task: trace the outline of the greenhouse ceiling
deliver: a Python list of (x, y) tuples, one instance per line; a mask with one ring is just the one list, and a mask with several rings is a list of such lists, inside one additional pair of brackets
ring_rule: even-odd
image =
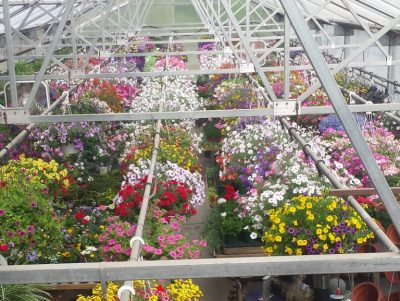
[[(5, 35), (5, 50), (9, 73), (0, 78), (10, 82), (12, 108), (0, 108), (2, 113), (1, 123), (35, 122), (72, 121), (84, 118), (98, 121), (125, 120), (135, 115), (111, 114), (45, 116), (51, 109), (47, 110), (40, 116), (31, 116), (27, 113), (43, 80), (56, 79), (68, 81), (72, 92), (78, 80), (91, 78), (146, 77), (163, 77), (176, 75), (227, 74), (245, 73), (258, 75), (261, 85), (255, 81), (257, 88), (267, 102), (276, 103), (280, 100), (299, 104), (319, 88), (324, 87), (336, 113), (339, 117), (387, 209), (396, 228), (400, 231), (400, 208), (382, 173), (368, 148), (333, 76), (343, 68), (359, 65), (353, 60), (375, 44), (383, 54), (384, 59), (365, 63), (385, 66), (400, 65), (378, 41), (390, 31), (398, 28), (400, 19), (400, 5), (394, 0), (325, 0), (248, 0), (244, 1), (224, 0), (150, 1), (146, 0), (80, 1), (17, 1), (3, 0), (0, 7), (2, 24), (0, 29)], [(231, 55), (235, 60), (235, 66), (230, 69), (201, 70), (195, 67), (188, 70), (170, 71), (87, 73), (86, 68), (90, 58), (102, 56), (106, 58), (117, 56), (112, 53), (113, 47), (125, 44), (127, 38), (151, 35), (161, 38), (161, 42), (169, 45), (166, 52), (141, 53), (142, 56), (165, 56), (178, 54), (170, 49), (175, 40), (188, 44), (206, 40), (216, 41), (221, 47), (214, 52), (223, 55)], [(259, 273), (279, 274), (282, 267), (281, 258), (265, 258), (251, 261), (247, 260), (223, 260), (199, 261), (198, 268), (185, 262), (163, 263), (169, 275), (186, 275), (195, 271), (198, 277), (254, 274), (254, 269), (260, 265)], [(54, 274), (49, 266), (8, 268), (0, 270), (0, 280), (4, 282), (21, 280), (20, 276), (42, 271), (40, 282), (49, 282), (51, 277), (57, 275), (56, 281), (64, 281), (80, 270), (79, 280), (126, 279), (129, 269), (120, 269), (126, 265), (101, 264), (62, 266)], [(362, 264), (367, 264), (368, 269), (375, 271), (397, 269), (400, 261), (398, 250), (395, 246), (390, 256), (384, 255), (347, 256), (350, 265), (335, 265), (336, 256), (325, 257), (331, 260), (323, 263), (307, 257), (300, 258), (286, 269), (285, 273), (305, 273), (309, 272), (316, 273), (337, 272), (360, 272)], [(328, 66), (322, 53), (324, 49), (344, 48), (344, 45), (336, 45), (321, 24), (335, 22), (348, 23), (363, 29), (368, 37), (363, 43), (352, 45), (352, 53), (342, 60), (332, 61)], [(313, 70), (319, 79), (303, 94), (296, 99), (278, 99), (265, 74), (268, 70), (284, 72), (284, 90), (289, 88), (289, 71), (298, 69)], [(33, 75), (17, 76), (14, 69), (16, 60), (30, 57), (14, 51), (18, 48), (36, 50), (30, 58), (43, 58), (39, 73)], [(22, 112), (18, 112), (16, 82), (30, 79), (34, 84)], [(159, 265), (155, 269), (151, 264), (138, 262), (128, 265), (151, 278), (158, 273)], [(263, 61), (271, 52), (279, 52), (284, 58), (284, 66), (265, 67)], [(300, 51), (307, 53), (310, 64), (293, 65), (290, 61), (290, 51)], [(167, 119), (169, 114), (184, 114), (188, 112), (160, 112), (156, 114), (149, 113), (148, 119)], [(43, 36), (29, 36), (27, 29), (43, 27)], [(239, 112), (245, 116), (254, 116), (268, 113), (255, 109), (250, 112)], [(71, 47), (72, 53), (56, 54), (56, 49)], [(62, 71), (55, 74), (47, 72), (51, 63)], [(183, 55), (199, 55), (198, 51), (185, 51), (177, 53)], [(316, 39), (322, 37), (327, 40), (327, 45), (318, 45)], [(198, 118), (209, 112), (194, 112), (190, 117)], [(73, 60), (72, 66), (67, 66), (64, 62), (65, 57)], [(223, 111), (218, 116), (228, 116), (233, 112)], [(217, 269), (210, 264), (221, 263)], [(132, 55), (128, 53), (118, 55), (122, 57)], [(66, 99), (67, 92), (58, 101)], [(194, 15), (198, 18), (185, 17)]]

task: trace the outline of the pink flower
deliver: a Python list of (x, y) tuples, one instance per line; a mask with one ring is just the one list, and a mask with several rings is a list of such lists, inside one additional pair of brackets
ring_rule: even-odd
[(176, 259), (177, 257), (177, 253), (174, 251), (170, 251), (169, 254), (173, 259)]
[(184, 246), (184, 247), (188, 249), (189, 247), (190, 249), (190, 244), (189, 243), (185, 243)]
[(110, 251), (110, 247), (107, 245), (106, 246), (105, 245), (103, 249), (105, 252), (109, 252)]
[(165, 239), (165, 236), (160, 235), (159, 237), (158, 235), (158, 239), (157, 237), (158, 241), (163, 242), (161, 241), (165, 241), (166, 237)]
[(183, 251), (184, 251), (182, 247), (177, 247), (176, 250), (178, 253), (183, 253)]
[(168, 237), (167, 240), (169, 244), (175, 244), (175, 239), (172, 237)]
[(171, 224), (171, 228), (174, 230), (178, 230), (180, 228), (178, 223), (176, 222), (172, 222)]
[(126, 249), (125, 248), (124, 253), (125, 255), (130, 256), (131, 255), (131, 251), (132, 251), (130, 247)]
[(157, 255), (161, 255), (162, 254), (162, 250), (161, 249), (157, 249), (153, 252)]
[(165, 248), (167, 247), (167, 244), (163, 242), (161, 244), (160, 242), (160, 247), (164, 249)]
[(205, 240), (201, 240), (200, 243), (200, 244), (202, 247), (206, 247), (207, 246), (207, 242)]
[(107, 240), (109, 241), (107, 242), (109, 246), (111, 246), (117, 243), (116, 242), (114, 239), (109, 239), (111, 240)]
[(114, 244), (114, 249), (116, 253), (121, 253), (122, 252), (122, 248), (120, 244), (116, 244), (115, 246)]

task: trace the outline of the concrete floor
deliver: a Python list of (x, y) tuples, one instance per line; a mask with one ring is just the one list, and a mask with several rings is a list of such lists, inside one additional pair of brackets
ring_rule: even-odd
[[(233, 280), (226, 278), (206, 278), (202, 279), (193, 279), (195, 283), (199, 285), (204, 295), (204, 300), (209, 301), (217, 301), (228, 300), (229, 290), (233, 288), (234, 282)], [(205, 222), (210, 212), (211, 209), (207, 201), (202, 205), (197, 207), (198, 213), (189, 220), (183, 227), (183, 228), (189, 236), (190, 239), (197, 239), (202, 238), (203, 231)], [(211, 159), (206, 159), (201, 155), (200, 162), (204, 169), (212, 164)], [(201, 254), (201, 258), (212, 258), (213, 256), (208, 248), (204, 248)]]

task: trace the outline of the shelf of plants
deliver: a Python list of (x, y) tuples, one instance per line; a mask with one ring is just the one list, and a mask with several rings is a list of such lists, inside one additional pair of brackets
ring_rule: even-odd
[[(146, 260), (199, 258), (201, 249), (208, 245), (218, 253), (238, 253), (244, 247), (255, 247), (258, 255), (301, 255), (354, 253), (379, 248), (373, 234), (351, 206), (345, 200), (326, 194), (333, 185), (319, 171), (307, 153), (283, 128), (278, 119), (263, 117), (202, 120), (196, 124), (190, 120), (172, 120), (163, 123), (160, 132), (160, 144), (156, 168), (156, 179), (152, 188), (152, 203), (147, 214), (142, 255)], [(2, 166), (1, 191), (1, 254), (11, 264), (21, 264), (114, 261), (128, 260), (131, 254), (130, 242), (135, 233), (152, 152), (155, 126), (153, 122), (71, 122), (40, 125), (31, 131), (27, 140), (8, 151), (8, 162)], [(166, 111), (193, 111), (201, 109), (245, 109), (262, 107), (265, 103), (259, 88), (246, 76), (213, 75), (198, 78), (197, 88), (189, 77), (170, 77), (165, 85)], [(78, 84), (75, 90), (56, 112), (62, 114), (118, 113), (123, 112), (149, 112), (158, 110), (162, 82), (154, 77), (141, 80), (123, 78), (116, 80), (86, 80)], [(370, 182), (337, 117), (330, 114), (310, 117), (292, 117), (291, 124), (307, 142), (309, 147), (346, 187), (370, 187)], [(385, 115), (358, 113), (355, 117), (390, 184), (397, 187), (400, 170), (398, 156), (400, 145), (396, 124)], [(168, 60), (168, 71), (185, 69), (185, 58), (177, 56), (164, 58), (156, 56), (148, 60), (138, 57), (127, 59), (116, 58), (91, 60), (87, 70), (96, 68), (101, 72), (139, 72), (145, 70), (164, 70)], [(204, 239), (190, 240), (181, 227), (196, 211), (196, 207), (206, 200), (198, 154), (202, 147), (206, 150), (218, 151), (213, 158), (214, 164), (206, 173), (213, 175), (208, 180), (208, 199), (212, 209), (206, 225)], [(199, 287), (190, 280), (184, 280), (133, 282), (137, 296), (176, 298), (182, 293), (198, 299), (201, 295)], [(340, 85), (371, 101), (381, 102), (384, 95), (378, 92), (371, 96), (374, 88), (350, 74), (343, 72), (336, 77)], [(233, 57), (206, 53), (216, 47), (216, 43), (199, 43), (201, 69), (212, 69), (233, 66)], [(379, 199), (361, 196), (357, 199), (365, 210), (386, 228), (390, 229), (389, 220)], [(293, 96), (302, 94), (314, 79), (306, 70), (291, 73), (290, 91)], [(115, 52), (153, 51), (158, 46), (145, 37), (140, 40), (130, 40), (137, 48), (118, 47)], [(283, 73), (266, 74), (278, 98), (283, 94)], [(320, 90), (301, 105), (306, 106), (329, 105), (328, 97)], [(64, 81), (55, 81), (50, 84), (53, 100), (70, 88)], [(4, 128), (1, 135), (2, 147), (14, 136), (18, 128)], [(102, 294), (100, 287), (95, 286), (92, 297), (79, 296), (77, 300), (97, 300)], [(291, 59), (294, 64), (309, 64), (301, 52)], [(116, 295), (119, 285), (110, 282), (106, 291), (109, 296)], [(279, 58), (270, 56), (270, 64), (279, 62)], [(179, 44), (173, 44), (177, 51), (182, 48)], [(51, 70), (57, 75), (57, 67)]]

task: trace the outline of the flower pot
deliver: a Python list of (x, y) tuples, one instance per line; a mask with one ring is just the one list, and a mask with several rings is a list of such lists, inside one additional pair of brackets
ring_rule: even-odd
[(99, 169), (99, 173), (102, 175), (107, 174), (108, 171), (108, 167), (106, 166), (100, 166)]
[(373, 283), (369, 282), (363, 282), (354, 287), (352, 291), (352, 301), (384, 301), (385, 299), (383, 293), (380, 288)]
[(123, 161), (125, 158), (124, 157), (121, 157), (117, 158), (117, 159), (119, 167), (120, 166), (121, 166)]
[(389, 225), (386, 231), (387, 236), (388, 236), (395, 245), (400, 246), (400, 237), (395, 228), (393, 224)]
[(400, 272), (384, 272), (386, 278), (390, 283), (399, 284), (400, 282)]
[(71, 144), (65, 144), (61, 145), (60, 150), (61, 148), (61, 152), (65, 155), (69, 155), (76, 154), (79, 152), (75, 147), (74, 145), (70, 143)]
[(387, 297), (387, 301), (400, 301), (400, 292), (396, 292), (392, 293)]
[(359, 246), (357, 250), (357, 253), (373, 253), (382, 252), (383, 250), (382, 246), (378, 243), (373, 244), (365, 243)]

